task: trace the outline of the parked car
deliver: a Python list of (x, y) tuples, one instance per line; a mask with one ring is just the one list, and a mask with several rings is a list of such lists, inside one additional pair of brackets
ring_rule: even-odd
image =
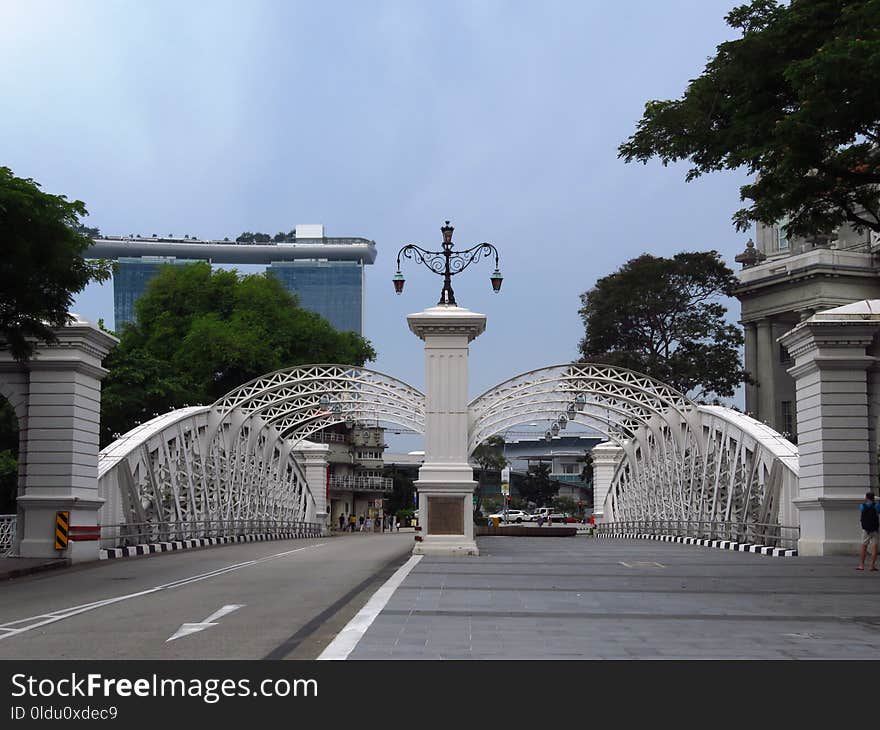
[[(507, 510), (507, 522), (513, 522), (520, 523), (530, 521), (533, 519), (532, 515), (522, 510)], [(488, 516), (490, 520), (496, 518), (500, 519), (502, 522), (505, 521), (505, 516), (504, 512), (498, 512)]]

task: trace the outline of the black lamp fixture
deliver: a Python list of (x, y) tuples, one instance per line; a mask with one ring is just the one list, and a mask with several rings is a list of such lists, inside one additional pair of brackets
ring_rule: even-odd
[(503, 279), (499, 266), (499, 253), (494, 245), (484, 242), (462, 251), (454, 251), (452, 239), (454, 228), (448, 219), (441, 228), (442, 238), (442, 251), (430, 251), (414, 244), (407, 244), (399, 250), (397, 258), (398, 269), (392, 280), (396, 294), (402, 294), (405, 283), (405, 279), (401, 271), (401, 256), (411, 259), (425, 266), (434, 273), (444, 277), (444, 284), (438, 305), (457, 306), (451, 284), (451, 277), (463, 271), (474, 262), (482, 258), (495, 255), (495, 269), (490, 278), (493, 290), (496, 294), (500, 291)]

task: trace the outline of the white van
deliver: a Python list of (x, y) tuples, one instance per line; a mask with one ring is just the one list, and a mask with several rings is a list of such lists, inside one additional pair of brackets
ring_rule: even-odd
[(565, 522), (566, 515), (563, 513), (550, 507), (541, 507), (536, 509), (533, 513), (535, 519), (542, 515), (547, 522)]

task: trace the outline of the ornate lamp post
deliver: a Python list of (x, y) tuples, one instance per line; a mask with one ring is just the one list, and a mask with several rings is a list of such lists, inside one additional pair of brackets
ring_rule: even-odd
[(426, 403), (425, 458), (415, 484), (419, 497), (419, 520), (421, 531), (416, 537), (414, 553), (440, 555), (479, 555), (474, 538), (472, 495), (476, 486), (468, 459), (468, 364), (469, 344), (485, 330), (486, 316), (457, 306), (451, 283), (452, 277), (480, 259), (495, 255), (495, 268), (491, 280), (494, 292), (500, 290), (502, 278), (498, 265), (498, 250), (490, 243), (481, 243), (462, 251), (454, 251), (452, 240), (453, 228), (447, 220), (441, 231), (443, 235), (442, 250), (430, 251), (413, 244), (403, 245), (398, 254), (398, 270), (393, 279), (395, 291), (400, 295), (404, 286), (404, 277), (400, 270), (401, 258), (413, 259), (444, 279), (439, 304), (422, 312), (407, 315), (409, 329), (425, 343), (426, 373)]
[(452, 236), (454, 228), (447, 219), (441, 230), (443, 238), (441, 251), (430, 251), (414, 244), (405, 245), (399, 250), (397, 258), (397, 271), (393, 278), (394, 287), (397, 294), (401, 294), (406, 280), (401, 271), (401, 256), (413, 260), (425, 266), (434, 273), (444, 277), (444, 283), (438, 305), (457, 306), (451, 283), (451, 277), (462, 272), (473, 263), (483, 258), (495, 255), (495, 269), (490, 278), (494, 293), (500, 292), (503, 277), (499, 268), (499, 253), (494, 245), (484, 242), (462, 251), (453, 250)]

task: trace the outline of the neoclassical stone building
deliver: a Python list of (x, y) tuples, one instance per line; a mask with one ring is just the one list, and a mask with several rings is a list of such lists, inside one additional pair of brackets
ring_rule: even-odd
[(746, 386), (746, 412), (796, 441), (797, 435), (795, 384), (789, 370), (794, 364), (792, 356), (778, 338), (817, 312), (862, 300), (880, 298), (880, 268), (875, 258), (880, 246), (880, 237), (867, 231), (859, 233), (846, 226), (831, 236), (818, 236), (808, 239), (787, 237), (783, 225), (769, 226), (758, 224), (755, 243), (749, 241), (746, 250), (735, 259), (744, 266), (739, 274), (740, 284), (735, 293), (742, 306), (741, 320), (745, 331), (745, 366), (756, 382)]

